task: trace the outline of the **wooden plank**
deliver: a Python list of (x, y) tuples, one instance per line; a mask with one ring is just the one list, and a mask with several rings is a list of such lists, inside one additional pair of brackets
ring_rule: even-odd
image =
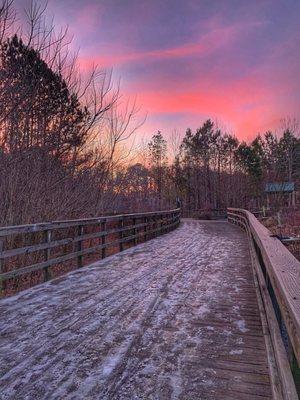
[(261, 295), (261, 299), (264, 307), (262, 311), (265, 311), (263, 318), (267, 319), (265, 326), (265, 339), (266, 339), (269, 358), (269, 363), (271, 371), (271, 378), (273, 382), (272, 386), (274, 399), (298, 400), (298, 397), (293, 378), (285, 349), (282, 340), (274, 311), (260, 266), (254, 248), (253, 244), (251, 244), (251, 254), (255, 271), (257, 275), (257, 285)]
[(134, 245), (137, 245), (137, 231), (138, 233), (137, 228), (136, 219), (137, 218), (133, 217), (133, 232), (135, 237), (134, 240)]
[(143, 237), (144, 235), (144, 239), (146, 242), (147, 238), (147, 232), (148, 222), (148, 218), (146, 215), (144, 218), (144, 233)]
[(3, 268), (4, 259), (3, 258), (3, 242), (0, 238), (0, 297), (2, 296), (3, 288), (3, 281), (1, 277), (2, 272)]
[(257, 277), (257, 273), (255, 263), (255, 253), (253, 253), (254, 248), (252, 242), (250, 242), (250, 251), (252, 262), (253, 269), (253, 273), (258, 301), (262, 324), (268, 359), (272, 392), (274, 400), (280, 400), (284, 399), (283, 388), (279, 375), (280, 373), (277, 365), (273, 347), (272, 344), (272, 340), (265, 311), (264, 304), (261, 295), (259, 284)]
[[(67, 238), (54, 241), (50, 242), (50, 244), (47, 240), (47, 242), (23, 247), (9, 250), (6, 250), (3, 254), (3, 258), (9, 258), (21, 255), (23, 255), (39, 251), (50, 249), (61, 246), (69, 244), (75, 242), (76, 242), (80, 239), (77, 237), (73, 238)], [(88, 235), (86, 236), (90, 236), (94, 237), (94, 235)], [(89, 238), (91, 237), (86, 237)]]
[(84, 228), (82, 225), (79, 225), (78, 228), (78, 235), (79, 239), (77, 243), (77, 251), (79, 254), (77, 258), (77, 267), (80, 268), (83, 266), (83, 255), (81, 254), (82, 248), (82, 238), (84, 231), (83, 232)]
[(253, 231), (257, 244), (260, 240), (260, 247), (263, 259), (268, 272), (272, 285), (284, 321), (299, 365), (300, 365), (300, 279), (300, 263), (296, 259), (277, 238), (273, 238), (265, 231), (263, 237), (261, 231), (259, 235), (256, 231)]
[[(299, 365), (300, 365), (300, 289), (300, 263), (277, 238), (271, 236), (270, 231), (266, 228), (249, 212), (245, 210), (243, 214), (247, 217), (250, 231), (261, 252), (265, 266), (278, 302), (282, 316), (284, 321)], [(232, 213), (230, 208), (230, 215), (236, 214), (236, 210)]]
[(123, 240), (122, 242), (123, 236), (123, 229), (124, 221), (122, 218), (119, 222), (119, 250), (120, 252), (123, 251)]
[(105, 248), (106, 240), (106, 220), (101, 222), (101, 236), (102, 252), (102, 259), (106, 257), (106, 246)]
[[(47, 231), (49, 230), (45, 231), (45, 236), (46, 244), (50, 245), (51, 241), (51, 231)], [(50, 278), (50, 273), (48, 267), (45, 267), (44, 272), (44, 281), (48, 281)], [(50, 258), (50, 247), (47, 247), (44, 252), (45, 261), (48, 261)]]
[(241, 225), (246, 230), (249, 240), (252, 262), (257, 278), (257, 285), (259, 289), (263, 305), (265, 315), (268, 334), (265, 335), (268, 352), (269, 364), (271, 374), (273, 395), (274, 399), (279, 399), (296, 400), (298, 397), (286, 351), (282, 339), (278, 323), (263, 272), (261, 262), (256, 251), (260, 251), (260, 256), (273, 290), (284, 322), (287, 329), (288, 336), (299, 364), (300, 362), (300, 264), (295, 258), (277, 238), (272, 237), (270, 231), (266, 228), (247, 210), (233, 209), (229, 209), (228, 212), (229, 221)]
[[(271, 394), (265, 345), (260, 322), (254, 284), (251, 280), (251, 267), (245, 235), (223, 222), (222, 232), (215, 222), (215, 227), (195, 230), (193, 225), (180, 231), (142, 246), (136, 252), (131, 250), (127, 256), (120, 255), (118, 263), (110, 270), (108, 261), (99, 268), (95, 267), (90, 275), (87, 268), (77, 283), (75, 274), (70, 276), (72, 286), (78, 293), (67, 291), (64, 283), (69, 277), (60, 278), (56, 282), (61, 284), (51, 286), (48, 294), (50, 307), (53, 302), (53, 293), (61, 293), (62, 297), (55, 301), (62, 309), (55, 313), (61, 325), (66, 351), (70, 348), (69, 335), (63, 333), (70, 328), (77, 340), (82, 329), (82, 320), (86, 321), (83, 338), (90, 346), (85, 353), (81, 351), (83, 347), (80, 340), (71, 345), (74, 354), (79, 352), (82, 357), (71, 357), (77, 364), (73, 369), (78, 371), (84, 357), (100, 347), (101, 355), (115, 354), (123, 343), (128, 347), (128, 337), (132, 343), (110, 376), (114, 383), (110, 392), (106, 392), (107, 375), (99, 375), (102, 380), (96, 391), (112, 396), (127, 392), (130, 399), (136, 393), (140, 396), (134, 389), (145, 383), (160, 397), (170, 398), (175, 384), (168, 377), (180, 365), (180, 396), (184, 399), (203, 399), (207, 398), (222, 399), (271, 399)], [(119, 379), (121, 375), (126, 378), (133, 370), (138, 378), (129, 393), (127, 383)], [(85, 307), (76, 307), (76, 313), (68, 312), (68, 316), (61, 317), (66, 308), (70, 311), (70, 294), (77, 301), (77, 305), (83, 303)], [(163, 257), (157, 260), (151, 251), (161, 244), (164, 248)], [(29, 368), (38, 369), (43, 363), (39, 357), (33, 357)], [(103, 317), (96, 328), (93, 319), (95, 309)], [(202, 320), (203, 325), (198, 329), (191, 323)], [(115, 333), (116, 340), (107, 342), (107, 334), (111, 339), (111, 332)], [(153, 364), (153, 370), (145, 372), (144, 365)], [(120, 277), (126, 271), (126, 279), (120, 287)], [(40, 318), (35, 318), (38, 327), (44, 325)], [(128, 327), (127, 331), (120, 336), (120, 327)], [(156, 390), (157, 382), (163, 389), (168, 388), (165, 392)], [(58, 361), (54, 350), (53, 355), (52, 366)], [(15, 376), (11, 375), (11, 386), (16, 385)], [(93, 346), (92, 334), (97, 340), (99, 345)], [(132, 330), (132, 325), (137, 322), (140, 329)], [(141, 259), (144, 246), (148, 253)], [(164, 224), (163, 229), (169, 231), (170, 225)], [(202, 305), (207, 305), (207, 311), (202, 312)], [(31, 340), (39, 351), (38, 342)], [(61, 348), (61, 341), (56, 339), (57, 346)], [(166, 281), (162, 292), (161, 280)], [(233, 243), (236, 238), (241, 248)], [(178, 225), (176, 217), (171, 224)], [(130, 257), (130, 269), (126, 268)], [(163, 377), (158, 383), (156, 376)], [(216, 246), (211, 244), (217, 238)], [(85, 281), (85, 272), (89, 275)], [(202, 224), (197, 221), (192, 224)], [(44, 313), (44, 318), (50, 317)], [(61, 386), (59, 381), (56, 388)], [(34, 303), (30, 297), (30, 304)]]

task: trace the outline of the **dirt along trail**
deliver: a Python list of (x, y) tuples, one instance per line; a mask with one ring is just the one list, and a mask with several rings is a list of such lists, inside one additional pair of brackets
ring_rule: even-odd
[(177, 230), (71, 273), (66, 276), (0, 301), (1, 332), (0, 361), (0, 399), (99, 399), (103, 400), (178, 399), (184, 400), (209, 399), (271, 399), (266, 354), (246, 238), (242, 231), (226, 222), (204, 222), (186, 219)]

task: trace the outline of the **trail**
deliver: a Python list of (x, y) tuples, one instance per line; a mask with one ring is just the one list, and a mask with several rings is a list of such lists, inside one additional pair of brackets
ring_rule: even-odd
[(186, 219), (177, 230), (71, 273), (64, 277), (33, 288), (0, 302), (1, 331), (0, 370), (1, 399), (99, 399), (103, 400), (166, 399), (271, 399), (265, 347), (254, 287), (246, 238), (239, 229), (224, 222), (203, 222)]

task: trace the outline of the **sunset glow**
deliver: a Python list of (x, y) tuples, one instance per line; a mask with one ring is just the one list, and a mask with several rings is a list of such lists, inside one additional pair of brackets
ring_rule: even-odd
[(182, 132), (188, 127), (196, 128), (207, 118), (215, 119), (241, 139), (249, 139), (259, 132), (278, 128), (280, 119), (288, 115), (299, 118), (300, 84), (299, 72), (300, 62), (299, 47), (300, 31), (300, 3), (296, 1), (214, 1), (209, 2), (192, 0), (188, 1), (84, 1), (65, 1), (49, 0), (49, 8), (59, 25), (68, 24), (74, 37), (73, 47), (80, 48), (80, 66), (84, 70), (96, 64), (104, 68), (113, 69), (116, 78), (121, 78), (123, 91), (129, 96), (136, 96), (148, 118), (140, 133), (149, 136), (159, 129), (167, 135), (175, 128)]

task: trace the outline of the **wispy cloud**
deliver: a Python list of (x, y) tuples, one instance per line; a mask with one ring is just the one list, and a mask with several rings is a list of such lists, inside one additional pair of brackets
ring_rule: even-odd
[(135, 51), (127, 47), (123, 48), (118, 44), (117, 45), (111, 44), (108, 54), (95, 55), (94, 53), (80, 58), (80, 62), (83, 68), (88, 68), (92, 65), (98, 64), (102, 67), (114, 67), (129, 63), (146, 62), (152, 60), (174, 59), (195, 56), (206, 56), (215, 52), (229, 45), (245, 30), (250, 28), (258, 28), (264, 24), (264, 22), (257, 21), (259, 22), (243, 23), (238, 23), (233, 25), (222, 27), (217, 27), (203, 35), (195, 42), (185, 43), (179, 46), (148, 51)]
[(298, 49), (300, 34), (299, 20), (300, 16), (300, 3), (292, 1), (280, 2), (261, 0), (254, 2), (238, 2), (231, 0), (225, 2), (189, 0), (184, 2), (180, 0), (150, 1), (142, 0), (98, 2), (91, 0), (84, 2), (67, 0), (69, 6), (62, 6), (62, 2), (52, 0), (51, 4), (54, 14), (56, 9), (63, 20), (68, 23), (81, 49), (80, 65), (83, 71), (96, 64), (104, 68), (114, 68), (122, 79), (125, 92), (129, 95), (137, 96), (149, 116), (149, 123), (144, 126), (144, 130), (152, 130), (156, 125), (154, 118), (169, 133), (179, 124), (181, 129), (190, 125), (201, 123), (201, 119), (208, 117), (216, 118), (233, 128), (240, 137), (247, 137), (272, 127), (283, 115), (294, 114), (299, 116), (300, 88), (299, 70), (300, 66), (300, 56)]

